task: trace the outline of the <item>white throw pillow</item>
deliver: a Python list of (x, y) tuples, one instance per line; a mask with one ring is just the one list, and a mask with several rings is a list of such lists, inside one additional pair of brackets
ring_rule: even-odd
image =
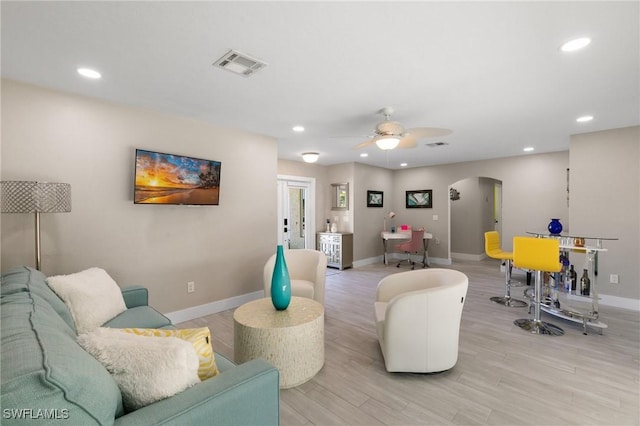
[(78, 336), (78, 343), (104, 366), (112, 375), (121, 390), (125, 411), (131, 411), (180, 392), (201, 381), (198, 376), (199, 359), (194, 348), (190, 343), (176, 337), (154, 337), (137, 335), (120, 330), (101, 327), (91, 332)]
[(65, 303), (71, 312), (78, 334), (90, 332), (127, 309), (120, 289), (117, 284), (102, 268), (91, 268), (74, 274), (53, 276), (46, 279), (47, 283), (52, 289)]

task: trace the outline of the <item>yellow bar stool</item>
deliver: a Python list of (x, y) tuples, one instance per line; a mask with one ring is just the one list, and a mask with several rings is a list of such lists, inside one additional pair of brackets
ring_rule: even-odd
[(496, 231), (490, 231), (484, 233), (485, 239), (485, 252), (488, 257), (505, 261), (505, 295), (501, 297), (491, 297), (490, 300), (503, 305), (511, 307), (523, 307), (527, 305), (527, 303), (521, 300), (513, 299), (510, 294), (511, 282), (511, 275), (513, 256), (513, 252), (506, 252), (501, 249), (499, 233)]
[(542, 275), (543, 271), (552, 272), (559, 272), (563, 266), (559, 261), (559, 243), (557, 239), (548, 238), (514, 237), (514, 265), (519, 268), (535, 270), (534, 299), (534, 317), (531, 319), (518, 319), (514, 321), (514, 324), (521, 328), (529, 331), (534, 334), (554, 335), (556, 336), (563, 335), (564, 331), (560, 327), (540, 320), (540, 309), (542, 289)]

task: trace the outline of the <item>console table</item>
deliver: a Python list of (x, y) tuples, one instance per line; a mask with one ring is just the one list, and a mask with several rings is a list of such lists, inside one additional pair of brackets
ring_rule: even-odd
[(341, 233), (319, 232), (317, 238), (318, 250), (324, 253), (327, 257), (327, 266), (337, 268), (341, 270), (351, 267), (353, 263), (353, 233)]
[(240, 364), (255, 358), (263, 358), (277, 367), (280, 373), (280, 388), (288, 388), (298, 386), (310, 380), (324, 365), (324, 310), (321, 304), (311, 299), (293, 296), (287, 310), (278, 311), (274, 308), (270, 298), (264, 298), (252, 301), (238, 307), (234, 312), (234, 358), (236, 363)]
[[(603, 246), (603, 241), (614, 241), (618, 238), (609, 238), (574, 236), (562, 234), (557, 236), (542, 232), (530, 232), (526, 233), (542, 238), (555, 238), (559, 239), (561, 254), (567, 258), (570, 252), (583, 253), (586, 257), (583, 269), (587, 269), (591, 282), (590, 295), (580, 295), (579, 290), (566, 292), (562, 285), (558, 285), (559, 275), (555, 277), (556, 286), (553, 290), (559, 294), (566, 294), (567, 300), (571, 300), (591, 302), (591, 309), (587, 312), (571, 307), (566, 301), (557, 308), (550, 299), (540, 304), (540, 309), (547, 313), (563, 319), (583, 324), (583, 334), (587, 334), (587, 326), (596, 327), (602, 333), (608, 325), (599, 321), (599, 301), (597, 279), (598, 281), (598, 259), (599, 253), (608, 251)], [(592, 244), (575, 245), (575, 239), (579, 239)], [(578, 281), (580, 278), (580, 270), (578, 270)], [(564, 274), (564, 269), (560, 274)]]

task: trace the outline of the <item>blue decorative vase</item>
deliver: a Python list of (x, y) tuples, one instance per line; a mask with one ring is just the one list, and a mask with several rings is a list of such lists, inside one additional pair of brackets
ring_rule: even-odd
[(559, 219), (553, 219), (552, 217), (551, 221), (548, 226), (548, 229), (551, 235), (558, 235), (562, 232), (563, 228), (562, 224), (560, 223)]
[(284, 255), (283, 246), (278, 244), (277, 248), (276, 257), (271, 283), (271, 296), (272, 302), (276, 310), (286, 310), (291, 300), (291, 285), (290, 278)]

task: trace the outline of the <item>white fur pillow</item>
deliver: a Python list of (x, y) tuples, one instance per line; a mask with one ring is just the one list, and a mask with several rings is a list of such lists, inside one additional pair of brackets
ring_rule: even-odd
[(74, 274), (53, 276), (46, 279), (47, 283), (52, 289), (65, 303), (71, 312), (78, 334), (94, 330), (127, 309), (120, 289), (117, 284), (102, 268), (91, 268)]
[(190, 343), (175, 337), (153, 337), (130, 334), (119, 329), (101, 328), (78, 336), (78, 343), (104, 366), (113, 376), (121, 391), (125, 410), (132, 411), (161, 399), (169, 397), (201, 381), (198, 376), (199, 359), (193, 347)]

